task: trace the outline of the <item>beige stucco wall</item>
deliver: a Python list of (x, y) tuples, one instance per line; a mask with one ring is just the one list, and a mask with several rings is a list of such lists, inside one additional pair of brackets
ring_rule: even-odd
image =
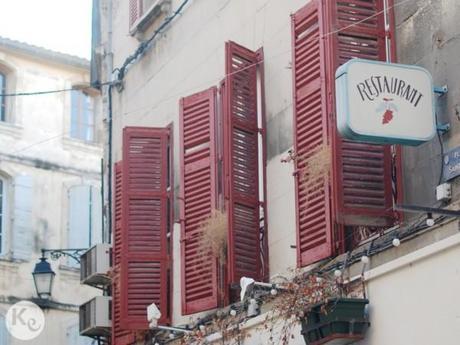
[[(73, 185), (88, 184), (100, 188), (100, 161), (102, 154), (102, 145), (97, 143), (89, 145), (69, 137), (70, 125), (70, 92), (61, 92), (46, 95), (14, 97), (8, 98), (8, 122), (0, 122), (0, 172), (7, 182), (7, 201), (8, 211), (5, 217), (6, 253), (0, 257), (0, 312), (4, 312), (9, 306), (12, 299), (27, 299), (37, 297), (31, 273), (40, 255), (40, 248), (68, 248), (67, 236), (68, 224), (68, 189)], [(75, 84), (87, 83), (89, 79), (89, 70), (55, 62), (51, 58), (47, 61), (39, 59), (24, 52), (12, 51), (0, 46), (0, 64), (6, 64), (11, 71), (8, 75), (9, 88), (7, 92), (29, 92), (70, 88)], [(15, 261), (11, 259), (12, 235), (14, 220), (14, 178), (20, 175), (30, 175), (33, 181), (32, 200), (32, 252), (28, 261)], [(96, 289), (80, 286), (79, 271), (65, 267), (66, 259), (62, 258), (57, 261), (51, 261), (52, 267), (56, 274), (52, 297), (53, 301), (66, 304), (79, 305), (99, 293)], [(47, 325), (43, 334), (34, 344), (65, 344), (65, 334), (67, 327), (78, 322), (78, 314), (75, 309), (68, 311), (49, 309), (45, 312)], [(101, 106), (99, 97), (95, 97), (96, 118), (100, 118)], [(101, 139), (101, 119), (97, 123), (97, 134)]]

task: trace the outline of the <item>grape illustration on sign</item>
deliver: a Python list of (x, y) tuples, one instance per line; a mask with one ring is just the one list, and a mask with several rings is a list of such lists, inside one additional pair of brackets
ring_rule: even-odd
[(382, 116), (382, 124), (384, 125), (389, 123), (393, 120), (394, 116), (394, 113), (398, 110), (397, 106), (393, 103), (392, 104), (393, 99), (391, 98), (383, 98), (383, 102), (381, 103), (377, 109), (377, 112), (384, 112)]
[(434, 112), (433, 87), (431, 76), (425, 69), (415, 66), (410, 66), (358, 59), (354, 59), (338, 68), (336, 75), (337, 126), (340, 134), (347, 139), (372, 143), (417, 145), (432, 139), (436, 132), (436, 125)]

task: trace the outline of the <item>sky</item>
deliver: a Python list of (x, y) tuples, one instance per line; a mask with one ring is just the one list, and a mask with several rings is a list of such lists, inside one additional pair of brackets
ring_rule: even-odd
[(91, 41), (91, 7), (92, 0), (0, 0), (0, 36), (24, 42), (60, 52), (90, 59)]

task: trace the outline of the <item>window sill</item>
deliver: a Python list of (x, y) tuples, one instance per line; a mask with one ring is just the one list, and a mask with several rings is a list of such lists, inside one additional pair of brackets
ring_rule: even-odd
[(142, 15), (142, 16), (135, 21), (131, 27), (129, 32), (131, 36), (135, 36), (138, 34), (142, 33), (147, 29), (149, 25), (163, 14), (168, 12), (171, 0), (156, 0)]
[(5, 135), (7, 135), (17, 139), (18, 138), (20, 138), (22, 133), (23, 127), (10, 122), (0, 121), (0, 134)]
[(82, 140), (76, 139), (69, 137), (63, 137), (63, 145), (65, 149), (74, 150), (76, 149), (82, 151), (89, 153), (98, 154), (102, 154), (102, 146), (97, 142), (87, 142)]

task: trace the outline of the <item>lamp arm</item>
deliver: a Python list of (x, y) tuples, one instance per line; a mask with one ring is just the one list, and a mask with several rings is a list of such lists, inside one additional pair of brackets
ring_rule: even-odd
[(88, 250), (88, 248), (71, 248), (67, 249), (41, 249), (42, 257), (42, 258), (46, 258), (46, 256), (47, 252), (52, 260), (56, 260), (63, 256), (72, 258), (74, 260), (78, 263), (80, 263), (80, 255), (84, 252)]

